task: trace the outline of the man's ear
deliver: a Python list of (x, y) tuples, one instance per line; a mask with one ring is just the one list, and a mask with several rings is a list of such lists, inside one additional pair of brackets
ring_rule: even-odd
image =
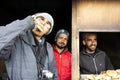
[(85, 45), (85, 41), (84, 40), (82, 41), (83, 45)]

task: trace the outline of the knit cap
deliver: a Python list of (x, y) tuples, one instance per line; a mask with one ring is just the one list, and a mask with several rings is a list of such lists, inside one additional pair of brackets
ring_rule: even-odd
[(69, 32), (68, 31), (64, 29), (60, 29), (56, 34), (55, 39), (61, 34), (66, 34), (68, 37), (69, 39)]
[(50, 14), (46, 13), (36, 13), (36, 14), (32, 16), (35, 18), (36, 18), (40, 16), (42, 16), (48, 20), (51, 24), (50, 29), (46, 35), (50, 34), (52, 30), (54, 25), (54, 21), (52, 16)]

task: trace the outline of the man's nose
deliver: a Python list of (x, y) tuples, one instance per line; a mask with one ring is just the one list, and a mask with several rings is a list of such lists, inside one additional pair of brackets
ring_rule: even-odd
[(93, 40), (92, 43), (95, 44), (96, 42), (97, 41)]

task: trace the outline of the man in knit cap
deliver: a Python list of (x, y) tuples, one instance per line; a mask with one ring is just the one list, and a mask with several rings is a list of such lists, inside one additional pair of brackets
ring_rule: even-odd
[(65, 29), (60, 29), (56, 34), (55, 39), (55, 43), (53, 45), (53, 49), (56, 63), (58, 72), (58, 80), (71, 80), (71, 73), (72, 69), (71, 71), (72, 66), (71, 68), (72, 63), (71, 58), (71, 53), (68, 51), (67, 46), (69, 38), (69, 34), (68, 31), (64, 30)]
[(1, 26), (0, 29), (0, 59), (5, 61), (6, 68), (8, 73), (8, 76), (9, 80), (46, 80), (50, 79), (57, 80), (57, 71), (55, 62), (54, 57), (53, 51), (51, 45), (45, 40), (45, 36), (51, 33), (52, 29), (53, 29), (54, 21), (51, 15), (47, 13), (38, 13), (31, 16), (29, 16), (22, 20), (17, 20), (5, 26)]

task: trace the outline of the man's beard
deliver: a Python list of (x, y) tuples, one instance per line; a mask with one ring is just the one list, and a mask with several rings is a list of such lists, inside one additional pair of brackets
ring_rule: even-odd
[[(95, 45), (89, 45), (91, 46), (86, 46), (87, 50), (91, 52), (94, 52), (95, 51), (97, 46)], [(94, 48), (90, 47), (92, 46), (96, 46)]]
[(65, 49), (67, 46), (68, 45), (64, 46), (59, 46), (56, 42), (56, 46), (60, 49)]

